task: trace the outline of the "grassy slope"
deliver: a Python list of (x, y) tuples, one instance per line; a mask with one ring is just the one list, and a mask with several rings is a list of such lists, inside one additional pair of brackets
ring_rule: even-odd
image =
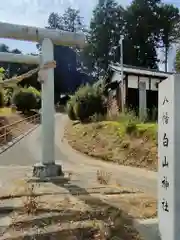
[(73, 148), (91, 156), (102, 159), (108, 161), (112, 161), (120, 164), (138, 167), (145, 168), (152, 170), (157, 170), (157, 145), (156, 141), (157, 137), (157, 124), (144, 124), (140, 123), (136, 125), (136, 129), (133, 129), (132, 133), (127, 132), (127, 126), (123, 121), (122, 123), (115, 121), (105, 121), (103, 122), (98, 122), (86, 124), (82, 124), (78, 123), (75, 124), (71, 122), (68, 126), (66, 130), (66, 137)]

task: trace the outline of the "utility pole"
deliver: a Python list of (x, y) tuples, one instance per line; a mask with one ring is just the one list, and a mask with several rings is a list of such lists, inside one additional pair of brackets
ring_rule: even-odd
[(124, 36), (122, 35), (121, 34), (119, 42), (120, 46), (120, 57), (121, 73), (121, 102), (122, 112), (126, 111), (125, 110), (125, 89), (123, 69), (123, 44)]

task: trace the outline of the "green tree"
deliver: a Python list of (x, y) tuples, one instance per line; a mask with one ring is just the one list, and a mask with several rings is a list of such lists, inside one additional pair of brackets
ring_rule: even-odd
[(82, 31), (83, 26), (82, 22), (82, 18), (80, 16), (80, 11), (78, 10), (76, 10), (72, 8), (68, 8), (65, 12), (62, 17), (63, 29), (66, 31), (74, 32), (78, 31)]
[[(4, 105), (4, 92), (1, 86), (0, 89), (0, 107), (3, 107)], [(4, 77), (4, 73), (5, 71), (3, 67), (0, 67), (0, 82), (2, 82)]]
[(93, 14), (90, 25), (90, 29), (88, 39), (89, 44), (85, 50), (86, 55), (89, 57), (90, 63), (96, 70), (99, 76), (101, 70), (106, 70), (110, 62), (114, 59), (114, 55), (113, 48), (118, 45), (118, 43), (120, 36), (123, 32), (124, 21), (123, 19), (124, 9), (120, 6), (113, 0), (108, 0), (106, 1), (99, 1), (93, 12)]
[(164, 60), (165, 66), (165, 70), (167, 73), (167, 64), (169, 48), (170, 48), (171, 44), (177, 40), (179, 36), (179, 29), (180, 31), (179, 25), (180, 17), (179, 13), (179, 9), (175, 7), (171, 4), (161, 4), (158, 9), (158, 15), (159, 39), (160, 40), (158, 44), (159, 44), (158, 48), (164, 48), (165, 50), (165, 62)]
[(3, 67), (0, 67), (0, 82), (2, 82), (4, 77), (4, 73), (5, 71)]
[[(0, 52), (6, 52), (6, 53), (10, 52), (9, 47), (5, 44), (0, 44)], [(4, 72), (4, 76), (6, 77), (8, 72), (8, 68), (9, 64), (6, 62), (0, 62), (1, 67), (2, 67), (7, 70)]]
[(89, 44), (85, 50), (85, 52), (88, 57), (90, 65), (94, 66), (99, 75), (100, 72), (107, 69), (108, 65), (111, 61), (118, 62), (120, 61), (120, 50), (119, 43), (120, 35), (124, 35), (124, 45), (123, 49), (124, 51), (123, 58), (125, 64), (157, 69), (158, 68), (157, 64), (158, 60), (156, 50), (156, 46), (159, 39), (159, 31), (157, 24), (158, 19), (157, 16), (158, 6), (161, 0), (135, 0), (125, 9), (121, 6), (114, 0), (101, 0), (99, 2), (94, 10), (91, 22), (88, 40)]
[[(53, 29), (57, 29), (65, 31), (74, 32), (81, 31), (85, 32), (86, 30), (85, 26), (83, 24), (83, 20), (81, 16), (80, 15), (80, 11), (70, 7), (65, 10), (65, 11), (61, 16), (60, 14), (53, 12), (51, 13), (48, 18), (48, 26), (46, 26), (46, 28)], [(36, 45), (39, 51), (41, 51), (41, 44), (39, 43)]]
[(158, 40), (158, 36), (159, 30), (157, 27), (158, 16), (157, 18), (158, 5), (160, 4), (160, 0), (133, 0), (129, 7), (127, 9), (125, 16), (126, 25), (127, 45), (129, 53), (127, 58), (129, 58), (128, 63), (132, 65), (149, 68), (156, 69), (158, 68), (157, 64), (158, 60), (156, 50), (156, 43)]
[[(2, 62), (0, 63), (2, 67), (6, 70), (4, 74), (5, 76), (5, 78), (9, 78), (15, 75), (18, 75), (20, 73), (21, 69), (22, 68), (24, 64), (14, 63)], [(19, 54), (22, 52), (18, 49), (16, 49), (10, 50), (9, 47), (5, 44), (1, 44), (0, 47), (0, 52), (5, 52), (10, 53)]]
[(69, 7), (70, 8), (67, 8), (63, 14), (64, 15), (60, 15), (57, 13), (52, 12), (49, 16), (48, 20), (48, 24), (47, 28), (65, 30), (63, 31), (68, 31), (72, 32), (81, 31), (83, 27), (81, 15), (80, 17), (80, 11)]
[(161, 0), (133, 0), (131, 4), (125, 9), (124, 9), (113, 0), (99, 0), (92, 17), (88, 39), (89, 43), (84, 52), (88, 56), (89, 64), (93, 66), (99, 73), (102, 69), (106, 70), (108, 65), (112, 61), (119, 62), (120, 53), (118, 45), (119, 38), (122, 33), (124, 36), (124, 63), (131, 65), (149, 68), (153, 69), (157, 69), (159, 60), (157, 54), (157, 48), (166, 48), (166, 63), (167, 61), (167, 56), (169, 48), (174, 41), (179, 37), (179, 33), (178, 29), (180, 29), (178, 22), (179, 20), (179, 10), (171, 5), (166, 4), (162, 4)]
[(47, 28), (56, 29), (61, 29), (62, 27), (61, 22), (61, 18), (58, 13), (56, 13), (52, 12), (49, 16), (48, 20), (48, 24)]

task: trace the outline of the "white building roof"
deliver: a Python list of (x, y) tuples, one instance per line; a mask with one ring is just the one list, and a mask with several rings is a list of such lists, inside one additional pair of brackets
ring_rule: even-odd
[[(154, 70), (144, 69), (136, 67), (125, 65), (123, 67), (123, 71), (130, 74), (130, 73), (140, 75), (145, 75), (153, 77), (162, 77), (166, 78), (170, 75), (175, 74), (173, 73), (167, 72), (163, 72)], [(112, 64), (108, 66), (113, 70), (117, 72), (121, 72), (121, 68), (120, 64)]]

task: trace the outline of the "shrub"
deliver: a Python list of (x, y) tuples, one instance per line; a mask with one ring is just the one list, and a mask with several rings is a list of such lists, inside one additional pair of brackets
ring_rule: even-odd
[(67, 104), (67, 108), (66, 108), (68, 116), (72, 121), (76, 120), (76, 116), (74, 110), (74, 105), (73, 100), (70, 100)]
[(4, 105), (6, 106), (10, 106), (11, 104), (13, 92), (13, 89), (12, 88), (8, 88), (4, 90)]
[[(3, 89), (1, 89), (0, 94), (0, 107), (3, 107), (4, 105), (4, 93)], [(4, 73), (5, 71), (3, 67), (0, 67), (0, 82), (2, 82), (4, 77)]]
[(129, 134), (136, 134), (137, 130), (137, 127), (135, 123), (131, 122), (129, 122), (126, 126), (126, 133)]
[(0, 67), (0, 81), (2, 82), (4, 77), (5, 69), (2, 67)]
[(26, 91), (34, 94), (36, 98), (36, 104), (35, 109), (40, 109), (41, 107), (41, 92), (39, 91), (35, 88), (31, 86), (27, 88), (26, 87)]
[(91, 116), (92, 116), (95, 114), (99, 114), (104, 115), (107, 113), (107, 109), (105, 104), (105, 100), (101, 93), (100, 92), (96, 90), (93, 86), (87, 85), (84, 86), (79, 88), (77, 92), (75, 94), (73, 101), (73, 109), (77, 119), (83, 122), (84, 121), (89, 120)]
[(26, 85), (23, 89), (20, 90), (23, 90), (25, 92), (31, 93), (35, 96), (36, 100), (36, 104), (33, 109), (40, 109), (41, 107), (41, 92), (35, 88), (31, 86), (27, 87)]
[(40, 91), (35, 88), (31, 86), (25, 89), (27, 90), (25, 91), (33, 93), (36, 97), (41, 98), (41, 94)]
[(13, 98), (12, 100), (13, 102), (16, 106), (18, 111), (22, 111), (24, 113), (36, 108), (37, 104), (37, 100), (35, 94), (31, 92), (26, 90), (27, 89), (20, 89), (19, 91), (15, 92), (14, 96), (13, 94)]
[(2, 89), (0, 92), (0, 107), (3, 107), (4, 105), (4, 94)]
[(120, 122), (135, 123), (135, 124), (140, 122), (140, 121), (136, 115), (134, 111), (127, 109), (126, 109), (124, 113), (121, 112), (118, 117), (118, 121)]
[(103, 80), (101, 80), (103, 79), (99, 80), (93, 84), (93, 87), (97, 94), (103, 94), (105, 90), (105, 84)]
[(99, 122), (107, 120), (107, 116), (100, 114), (95, 113), (91, 118), (90, 116), (91, 121), (94, 122)]

